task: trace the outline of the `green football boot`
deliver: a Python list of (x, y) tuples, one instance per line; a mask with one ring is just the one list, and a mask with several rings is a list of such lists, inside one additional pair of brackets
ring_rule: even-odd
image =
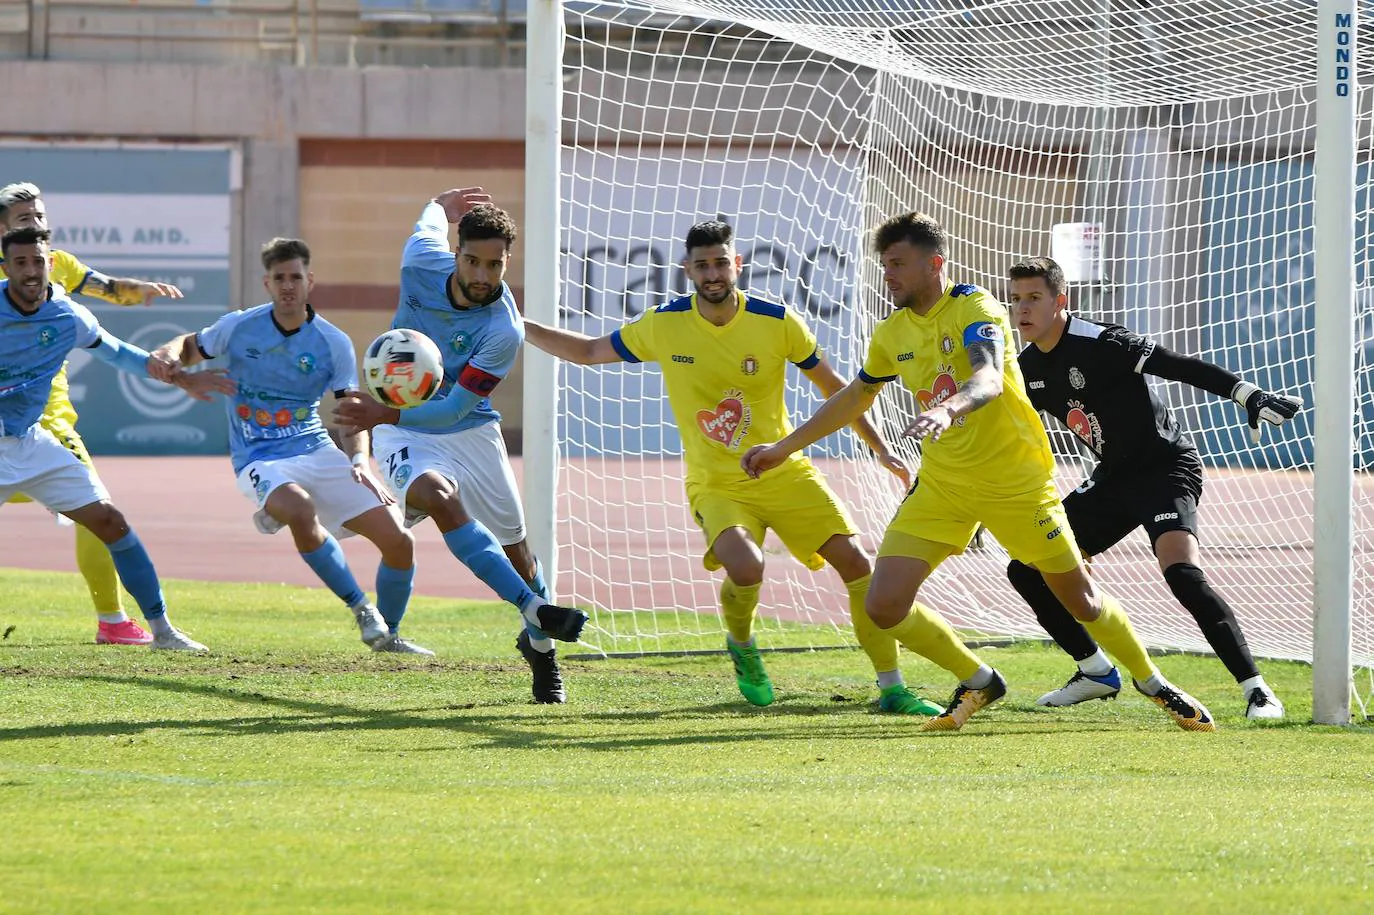
[(758, 648), (752, 644), (739, 646), (727, 638), (727, 648), (734, 664), (739, 690), (748, 702), (756, 706), (767, 706), (774, 701), (773, 687), (766, 671)]
[(878, 705), (880, 710), (885, 713), (908, 715), (918, 715), (932, 717), (941, 714), (943, 708), (914, 694), (903, 682), (881, 689)]

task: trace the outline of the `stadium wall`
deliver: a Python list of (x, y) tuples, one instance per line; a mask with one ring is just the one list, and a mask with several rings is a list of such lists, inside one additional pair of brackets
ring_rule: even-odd
[[(41, 86), (43, 91), (17, 91), (0, 140), (90, 144), (215, 143), (237, 148), (240, 173), (233, 195), (232, 266), (227, 298), (218, 304), (227, 309), (264, 300), (256, 248), (273, 235), (300, 235), (312, 244), (320, 307), (361, 345), (386, 326), (392, 317), (399, 252), (424, 199), (447, 187), (482, 184), (523, 221), (524, 71), (516, 69), (357, 69), (280, 66), (0, 60), (0, 80), (10, 87)], [(81, 427), (95, 443), (116, 441), (120, 403), (84, 415)], [(497, 391), (497, 405), (507, 417), (507, 433), (518, 443), (522, 386), (517, 373)], [(176, 442), (153, 442), (123, 447), (93, 447), (97, 451), (175, 450)], [(518, 291), (524, 277), (518, 255), (509, 278)], [(454, 142), (456, 135), (480, 136), (486, 142)], [(25, 175), (2, 175), (2, 181), (24, 180)]]

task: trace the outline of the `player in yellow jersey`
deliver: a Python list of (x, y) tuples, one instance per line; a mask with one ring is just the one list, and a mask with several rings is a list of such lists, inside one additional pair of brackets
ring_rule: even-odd
[[(77, 565), (87, 583), (98, 617), (96, 642), (106, 644), (150, 644), (154, 637), (127, 616), (123, 609), (115, 565), (106, 546), (84, 526), (75, 525)], [(119, 305), (146, 305), (155, 297), (181, 298), (181, 291), (174, 286), (125, 278), (112, 278), (90, 268), (69, 252), (53, 250), (51, 279), (73, 296), (88, 296)], [(94, 472), (93, 463), (76, 429), (77, 414), (70, 400), (67, 376), (64, 368), (54, 379), (48, 403), (40, 423)], [(0, 233), (23, 227), (48, 229), (46, 209), (38, 186), (25, 182), (0, 187)], [(17, 495), (10, 501), (29, 501), (27, 496)], [(0, 259), (0, 278), (4, 278), (3, 259)]]
[[(740, 456), (751, 443), (781, 438), (790, 431), (784, 399), (787, 363), (795, 364), (827, 397), (843, 387), (843, 380), (819, 353), (814, 333), (793, 309), (745, 294), (736, 287), (743, 260), (735, 250), (733, 228), (721, 221), (708, 221), (693, 226), (687, 235), (684, 268), (697, 292), (651, 309), (609, 335), (597, 339), (525, 320), (527, 341), (556, 356), (580, 364), (659, 362), (683, 445), (689, 506), (705, 537), (705, 567), (726, 570), (719, 598), (740, 691), (753, 705), (769, 705), (775, 695), (751, 630), (765, 568), (761, 547), (766, 530), (772, 528), (794, 556), (814, 571), (829, 562), (845, 582), (855, 634), (878, 672), (881, 710), (901, 714), (936, 715), (941, 709), (912, 693), (901, 680), (896, 640), (875, 627), (863, 610), (872, 571), (871, 559), (858, 544), (852, 520), (811, 462), (801, 454), (790, 457), (781, 471), (765, 480), (750, 479), (740, 467)], [(882, 465), (908, 483), (909, 472), (862, 413), (850, 421)]]
[(1037, 570), (1064, 606), (1133, 673), (1137, 688), (1166, 710), (1184, 730), (1215, 731), (1212, 717), (1203, 705), (1165, 680), (1151, 662), (1118, 601), (1100, 590), (1087, 573), (1052, 480), (1054, 465), (1045, 429), (1027, 397), (1017, 361), (1005, 357), (1010, 328), (1006, 310), (984, 289), (947, 282), (944, 269), (948, 252), (947, 234), (934, 219), (915, 212), (889, 219), (877, 229), (873, 243), (897, 310), (876, 327), (859, 377), (826, 402), (807, 422), (775, 444), (757, 446), (745, 454), (743, 467), (754, 476), (786, 463), (796, 452), (868, 412), (884, 385), (900, 378), (923, 408), (905, 433), (925, 442), (918, 476), (888, 528), (879, 552), (866, 607), (871, 620), (906, 646), (954, 674), (960, 681), (944, 713), (922, 724), (923, 730), (958, 730), (973, 713), (1005, 696), (1004, 679), (963, 645), (940, 615), (916, 599), (921, 585), (942, 561), (966, 548), (981, 521), (1013, 558)]

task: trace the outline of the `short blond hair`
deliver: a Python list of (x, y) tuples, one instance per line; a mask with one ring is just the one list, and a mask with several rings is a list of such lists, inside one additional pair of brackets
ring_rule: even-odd
[(7, 185), (0, 189), (0, 218), (3, 218), (10, 208), (17, 203), (29, 202), (40, 198), (42, 194), (38, 186), (30, 182), (18, 182)]

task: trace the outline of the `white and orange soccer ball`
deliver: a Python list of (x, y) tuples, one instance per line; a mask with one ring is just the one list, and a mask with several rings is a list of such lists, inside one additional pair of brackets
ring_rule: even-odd
[(429, 400), (439, 388), (444, 378), (442, 356), (436, 344), (424, 334), (411, 329), (391, 329), (380, 335), (368, 346), (363, 359), (363, 386), (372, 397), (384, 405), (401, 409), (415, 407)]

